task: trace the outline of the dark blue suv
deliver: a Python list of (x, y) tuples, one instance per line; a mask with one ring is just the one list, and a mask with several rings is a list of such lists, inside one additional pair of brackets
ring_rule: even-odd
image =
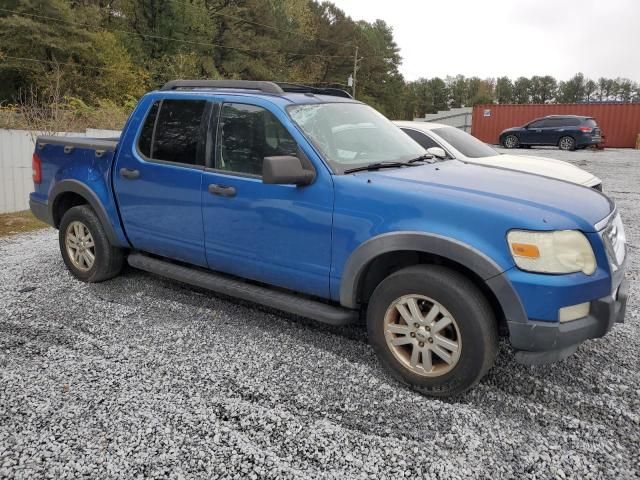
[(500, 144), (507, 148), (526, 147), (536, 145), (557, 146), (562, 150), (573, 150), (599, 144), (602, 140), (601, 131), (594, 118), (585, 116), (563, 115), (553, 115), (536, 119), (521, 127), (514, 127), (504, 130), (500, 135)]

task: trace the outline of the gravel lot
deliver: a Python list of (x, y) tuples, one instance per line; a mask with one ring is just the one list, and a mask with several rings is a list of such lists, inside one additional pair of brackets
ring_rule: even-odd
[(400, 387), (381, 370), (363, 332), (357, 328), (334, 328), (237, 303), (133, 270), (112, 281), (91, 286), (72, 279), (63, 266), (54, 230), (0, 239), (0, 477), (25, 478), (109, 477), (114, 478), (399, 478), (637, 478), (640, 474), (640, 287), (638, 249), (640, 245), (640, 151), (570, 152), (542, 149), (519, 152), (568, 160), (603, 177), (606, 191), (616, 199), (626, 222), (632, 260), (627, 274), (631, 281), (627, 324), (617, 326), (606, 338), (585, 343), (572, 358), (552, 366), (529, 367), (515, 364), (509, 348), (503, 343), (495, 368), (475, 390), (454, 402), (431, 400)]

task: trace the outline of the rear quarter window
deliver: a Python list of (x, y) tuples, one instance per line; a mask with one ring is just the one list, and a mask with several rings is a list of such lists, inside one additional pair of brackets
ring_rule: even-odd
[(579, 126), (582, 122), (583, 121), (579, 118), (568, 118), (563, 120), (561, 127), (562, 126)]

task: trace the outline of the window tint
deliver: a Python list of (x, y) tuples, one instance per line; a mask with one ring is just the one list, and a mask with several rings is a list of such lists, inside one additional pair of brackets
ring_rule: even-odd
[(547, 119), (543, 122), (545, 123), (544, 127), (557, 127), (566, 126), (568, 125), (567, 120), (568, 119), (560, 118), (549, 118), (551, 119)]
[(206, 104), (206, 100), (164, 100), (161, 104), (155, 131), (153, 146), (150, 158), (160, 160), (193, 165), (202, 164), (201, 155), (199, 148), (202, 143), (203, 136), (202, 119)]
[(545, 120), (538, 120), (529, 124), (529, 128), (543, 128), (545, 125)]
[(561, 127), (576, 126), (580, 124), (580, 120), (575, 118), (567, 117), (556, 118), (548, 119), (549, 126), (554, 127)]
[(493, 148), (469, 134), (455, 127), (443, 127), (432, 130), (433, 134), (441, 138), (465, 156), (469, 158), (481, 158), (497, 156), (498, 154)]
[(441, 147), (437, 143), (426, 134), (412, 129), (408, 129), (402, 128), (405, 133), (419, 144), (426, 149), (434, 147)]
[(151, 159), (151, 144), (153, 135), (153, 131), (160, 102), (155, 102), (152, 106), (148, 113), (141, 131), (138, 142), (138, 146), (140, 153), (146, 157)]
[(581, 125), (582, 121), (582, 119), (578, 118), (568, 118), (563, 124), (563, 126), (577, 126)]
[(216, 160), (216, 168), (239, 173), (262, 175), (262, 165), (264, 157), (290, 155), (297, 155), (297, 144), (288, 132), (272, 113), (258, 106), (239, 104), (224, 104), (221, 112), (219, 130), (218, 154)]

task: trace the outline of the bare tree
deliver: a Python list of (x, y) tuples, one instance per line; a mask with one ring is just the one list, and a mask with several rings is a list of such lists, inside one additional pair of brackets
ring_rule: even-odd
[(17, 100), (18, 112), (28, 129), (33, 140), (40, 134), (51, 135), (72, 129), (74, 123), (72, 118), (64, 108), (64, 95), (61, 89), (63, 74), (58, 64), (54, 64), (53, 70), (47, 75), (48, 83), (43, 89), (33, 85), (26, 89), (20, 91)]

